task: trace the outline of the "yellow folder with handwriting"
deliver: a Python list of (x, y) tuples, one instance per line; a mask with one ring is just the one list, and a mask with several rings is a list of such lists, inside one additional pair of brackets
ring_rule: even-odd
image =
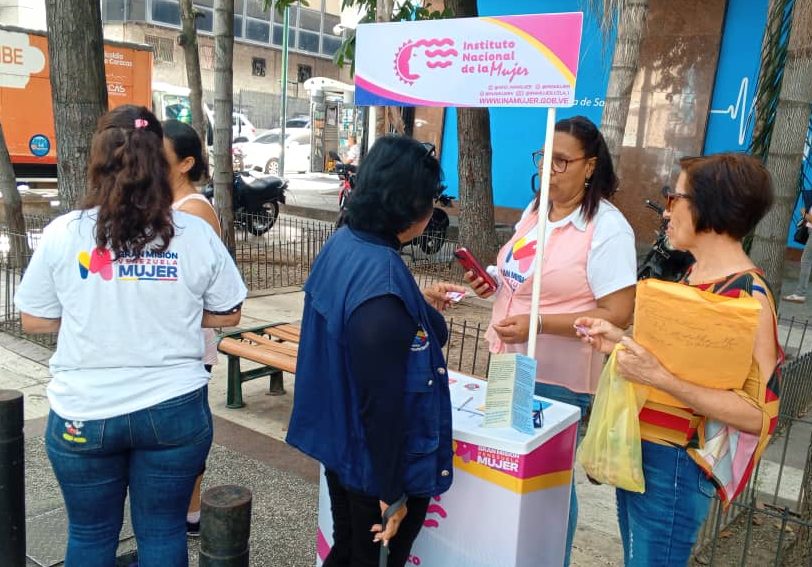
[[(742, 387), (750, 369), (761, 308), (759, 301), (753, 297), (731, 298), (700, 290), (686, 285), (652, 279), (647, 279), (637, 283), (633, 339), (653, 353), (663, 366), (677, 377), (702, 386), (719, 389), (736, 389)], [(661, 390), (651, 389), (647, 400), (682, 408), (685, 404)]]

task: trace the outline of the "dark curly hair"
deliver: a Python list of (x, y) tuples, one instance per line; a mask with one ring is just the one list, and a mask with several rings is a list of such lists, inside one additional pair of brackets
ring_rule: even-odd
[(163, 150), (163, 132), (160, 122), (147, 108), (133, 105), (122, 105), (100, 117), (92, 141), (88, 170), (88, 192), (81, 206), (83, 210), (98, 208), (95, 235), (97, 248), (109, 248), (117, 255), (130, 254), (138, 257), (147, 247), (160, 253), (166, 250), (175, 234), (175, 228), (172, 221), (172, 194), (168, 179), (168, 165)]
[(415, 223), (425, 218), (432, 210), (435, 197), (440, 193), (442, 174), (439, 163), (430, 147), (410, 138), (397, 136), (385, 136), (376, 141), (359, 167), (355, 186), (346, 211), (346, 222), (350, 228), (395, 237)]
[(195, 130), (187, 124), (177, 120), (167, 120), (162, 123), (164, 137), (171, 141), (173, 149), (180, 160), (190, 157), (194, 159), (194, 163), (186, 175), (191, 182), (197, 182), (207, 177), (207, 163), (204, 156), (202, 144), (199, 136)]
[(596, 125), (590, 120), (582, 115), (556, 121), (555, 131), (569, 134), (578, 140), (587, 158), (596, 158), (595, 166), (581, 205), (582, 215), (588, 220), (592, 220), (597, 212), (601, 199), (610, 199), (618, 189), (618, 179), (615, 173), (608, 147), (602, 134)]

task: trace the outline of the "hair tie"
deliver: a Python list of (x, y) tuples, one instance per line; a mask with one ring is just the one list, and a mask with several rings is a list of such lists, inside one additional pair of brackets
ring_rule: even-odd
[(145, 128), (148, 126), (148, 121), (142, 118), (138, 118), (134, 120), (134, 125), (136, 129)]

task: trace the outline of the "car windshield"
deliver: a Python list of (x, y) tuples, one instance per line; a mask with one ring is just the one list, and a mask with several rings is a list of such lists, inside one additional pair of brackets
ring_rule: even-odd
[(254, 141), (254, 143), (265, 144), (274, 144), (274, 143), (278, 144), (280, 141), (280, 137), (278, 133), (270, 133), (257, 137)]

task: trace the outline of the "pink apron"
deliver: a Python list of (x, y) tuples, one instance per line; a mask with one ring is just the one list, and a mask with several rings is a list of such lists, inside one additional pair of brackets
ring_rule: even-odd
[[(584, 231), (578, 229), (572, 222), (552, 231), (546, 243), (542, 275), (542, 286), (539, 311), (543, 315), (582, 312), (597, 308), (597, 302), (589, 286), (587, 272), (587, 262), (594, 230), (594, 222), (590, 222)], [(603, 356), (578, 339), (541, 333), (536, 339), (537, 376), (536, 381), (565, 387), (574, 392), (594, 394), (603, 364)], [(507, 256), (518, 242), (526, 236), (534, 239), (536, 234), (528, 235), (529, 231), (534, 231), (539, 216), (537, 211), (529, 214), (520, 222), (512, 239), (500, 250), (497, 261), (501, 283), (495, 299), (491, 321), (486, 334), (492, 353), (517, 352), (527, 354), (527, 344), (503, 344), (491, 326), (508, 316), (529, 313), (531, 307), (532, 285), (533, 277), (529, 277), (513, 291), (502, 275), (501, 269), (505, 264)]]

